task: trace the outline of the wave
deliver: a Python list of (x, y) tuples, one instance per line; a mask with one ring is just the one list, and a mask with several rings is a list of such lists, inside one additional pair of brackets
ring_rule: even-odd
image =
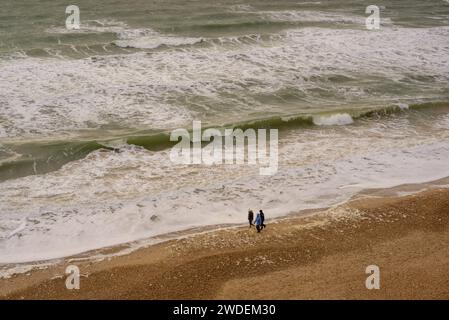
[(366, 18), (362, 16), (358, 16), (354, 15), (330, 12), (318, 11), (312, 11), (302, 10), (298, 11), (294, 10), (288, 10), (284, 11), (264, 11), (257, 13), (265, 19), (274, 22), (278, 21), (289, 22), (319, 22), (326, 23), (349, 24), (359, 24), (364, 27)]
[(191, 45), (205, 41), (201, 38), (187, 37), (182, 37), (171, 35), (165, 35), (155, 31), (151, 29), (133, 29), (131, 30), (124, 30), (118, 33), (119, 40), (114, 41), (113, 44), (119, 47), (124, 48), (152, 49), (157, 48), (161, 46), (169, 46), (173, 47), (185, 45)]
[[(280, 31), (285, 28), (320, 26), (324, 24), (328, 24), (334, 26), (348, 25), (352, 26), (357, 25), (361, 27), (365, 26), (366, 17), (347, 13), (339, 13), (322, 11), (308, 10), (261, 11), (258, 11), (249, 6), (235, 6), (230, 9), (231, 13), (244, 15), (245, 19), (241, 21), (237, 20), (227, 21), (217, 21), (213, 22), (207, 21), (192, 24), (185, 26), (176, 26), (171, 29), (182, 33), (185, 30), (210, 32), (215, 31), (230, 31), (234, 32), (255, 31), (260, 32), (264, 30), (268, 32), (276, 30)], [(383, 26), (391, 25), (392, 21), (388, 18), (383, 18), (381, 22)]]
[[(280, 23), (330, 23), (338, 25), (341, 24), (347, 24), (365, 26), (366, 17), (344, 12), (319, 11), (315, 10), (284, 10), (262, 11), (251, 10), (251, 7), (243, 7), (239, 10), (238, 6), (231, 11), (247, 15), (250, 14), (254, 15), (255, 20), (251, 22), (255, 24)], [(393, 21), (389, 18), (382, 18), (381, 25), (391, 25)], [(320, 2), (305, 2), (297, 4), (306, 6), (321, 4)], [(243, 27), (246, 24), (242, 24)]]
[(248, 4), (236, 4), (238, 5), (233, 5), (229, 7), (229, 11), (232, 12), (253, 12), (255, 11), (254, 7)]
[(287, 129), (304, 127), (317, 126), (348, 125), (353, 124), (355, 121), (363, 119), (379, 119), (395, 114), (402, 113), (408, 111), (429, 111), (442, 110), (449, 112), (449, 102), (432, 102), (428, 103), (413, 104), (409, 105), (401, 103), (385, 107), (358, 109), (342, 109), (331, 111), (325, 111), (317, 113), (282, 116), (277, 116), (269, 118), (249, 121), (242, 123), (229, 124), (224, 127), (247, 129), (250, 128), (259, 129), (268, 128)]
[(295, 4), (300, 5), (320, 5), (323, 3), (320, 1), (306, 1), (304, 2), (298, 2)]
[(180, 37), (168, 34), (162, 34), (150, 29), (142, 29), (138, 30), (132, 30), (132, 32), (125, 32), (120, 35), (120, 40), (116, 40), (112, 44), (121, 48), (150, 49), (155, 49), (163, 47), (195, 46), (199, 44), (210, 47), (234, 45), (249, 45), (257, 43), (270, 42), (282, 40), (284, 36), (277, 34), (269, 34), (251, 33), (239, 36), (215, 37)]
[(36, 174), (42, 174), (60, 169), (65, 164), (69, 162), (84, 158), (88, 154), (98, 149), (113, 150), (113, 148), (105, 146), (95, 141), (57, 141), (53, 142), (32, 142), (20, 144), (6, 144), (2, 146), (8, 152), (16, 154), (12, 161), (8, 158), (0, 162), (0, 181)]
[[(7, 152), (16, 154), (16, 157), (8, 157), (0, 163), (0, 181), (36, 174), (42, 174), (60, 169), (64, 165), (72, 161), (82, 159), (90, 153), (100, 149), (111, 152), (120, 152), (121, 145), (132, 145), (142, 147), (150, 151), (159, 151), (167, 149), (178, 143), (170, 141), (170, 132), (155, 132), (137, 131), (131, 134), (114, 136), (86, 141), (39, 141), (20, 143), (4, 143), (3, 147)], [(422, 112), (442, 110), (446, 114), (449, 110), (449, 102), (434, 102), (408, 105), (400, 104), (379, 108), (369, 108), (362, 110), (346, 109), (316, 113), (280, 116), (248, 120), (241, 122), (230, 123), (218, 126), (222, 129), (229, 128), (246, 130), (247, 129), (274, 129), (283, 130), (303, 128), (317, 126), (331, 126), (350, 125), (358, 120), (365, 119), (378, 120), (391, 115), (411, 111)], [(213, 127), (205, 126), (203, 130)]]
[(84, 59), (53, 59), (31, 58), (0, 62), (0, 92), (0, 105), (6, 106), (0, 109), (1, 138), (53, 135), (57, 133), (116, 125), (131, 128), (169, 129), (205, 115), (206, 120), (216, 117), (232, 120), (237, 113), (244, 119), (256, 114), (266, 114), (280, 107), (280, 114), (297, 113), (305, 106), (305, 111), (333, 105), (379, 105), (389, 101), (411, 100), (415, 97), (421, 100), (446, 100), (447, 94), (448, 66), (444, 59), (448, 49), (444, 44), (449, 32), (448, 28), (382, 30), (378, 32), (355, 30), (333, 30), (322, 28), (306, 28), (297, 30), (289, 30), (272, 36), (255, 34), (242, 37), (205, 40), (206, 44), (196, 44), (188, 48), (91, 57)]
[[(46, 30), (47, 33), (52, 34), (70, 35), (70, 36), (82, 34), (94, 34), (111, 33), (116, 35), (118, 39), (112, 42), (112, 45), (121, 48), (154, 49), (163, 46), (170, 46), (191, 45), (202, 41), (202, 38), (184, 37), (180, 37), (168, 34), (162, 34), (150, 28), (131, 28), (124, 22), (108, 19), (101, 20), (89, 20), (85, 21), (80, 25), (80, 29), (74, 30), (70, 30), (63, 27), (51, 27)], [(71, 44), (72, 49), (76, 51), (80, 50)], [(64, 45), (59, 38), (60, 45)], [(103, 46), (106, 44), (100, 44)]]
[(47, 29), (46, 32), (50, 34), (73, 34), (96, 33), (119, 33), (130, 28), (125, 22), (108, 19), (101, 19), (99, 20), (83, 20), (81, 24), (79, 29), (71, 30), (73, 29), (68, 29), (64, 27), (58, 27), (54, 26)]
[[(69, 30), (64, 27), (51, 27), (45, 31), (50, 34), (56, 34), (69, 35), (99, 33), (115, 33), (118, 39), (113, 41), (111, 45), (121, 48), (146, 49), (155, 49), (163, 46), (170, 47), (174, 47), (190, 45), (206, 42), (210, 44), (218, 44), (238, 42), (252, 37), (256, 35), (246, 35), (226, 38), (216, 37), (209, 38), (203, 37), (183, 37), (168, 33), (162, 33), (150, 28), (131, 28), (126, 23), (119, 21), (107, 19), (101, 20), (87, 20), (81, 24), (80, 29), (74, 30)], [(266, 21), (258, 21), (237, 22), (227, 23), (219, 23), (187, 26), (183, 26), (181, 30), (190, 29), (211, 29), (242, 28), (254, 26), (266, 25)], [(34, 51), (38, 50), (47, 55), (61, 57), (47, 51), (51, 49), (42, 48), (44, 49), (33, 49)], [(34, 52), (26, 52), (31, 56), (40, 56)], [(79, 50), (76, 46), (71, 45), (74, 51)], [(237, 6), (240, 10), (244, 10), (244, 6)], [(172, 30), (177, 30), (177, 27), (172, 27)]]
[(339, 114), (335, 114), (328, 116), (322, 116), (314, 117), (313, 120), (314, 124), (320, 126), (342, 125), (344, 125), (353, 124), (354, 120), (350, 114), (346, 113), (337, 113)]

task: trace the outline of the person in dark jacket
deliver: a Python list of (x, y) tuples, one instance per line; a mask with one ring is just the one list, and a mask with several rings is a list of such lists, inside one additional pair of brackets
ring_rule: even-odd
[(249, 225), (250, 229), (252, 225), (253, 227), (254, 213), (250, 208), (248, 211), (248, 217)]
[(264, 223), (265, 218), (264, 213), (261, 209), (259, 212), (261, 219), (261, 228), (265, 228), (266, 226)]
[(259, 212), (256, 216), (255, 223), (256, 229), (258, 233), (260, 232), (262, 228), (261, 224), (262, 224), (261, 216)]

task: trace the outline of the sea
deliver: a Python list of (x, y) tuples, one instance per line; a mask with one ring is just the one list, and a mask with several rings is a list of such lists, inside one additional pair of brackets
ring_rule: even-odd
[[(248, 209), (263, 209), (267, 219), (285, 216), (294, 212), (336, 206), (368, 190), (435, 181), (449, 176), (449, 0), (322, 0), (318, 1), (284, 0), (77, 0), (70, 3), (60, 0), (0, 0), (0, 268), (7, 277), (13, 267), (59, 259), (94, 250), (202, 227), (245, 224)], [(193, 121), (201, 121), (204, 128), (249, 128), (278, 130), (278, 171), (272, 175), (260, 175), (258, 166), (247, 164), (176, 164), (170, 161), (170, 132), (181, 127), (191, 131)], [(77, 5), (80, 15), (80, 29), (66, 29), (67, 5)], [(366, 22), (372, 13), (366, 9), (370, 4), (378, 7), (380, 20), (379, 29), (367, 28)]]

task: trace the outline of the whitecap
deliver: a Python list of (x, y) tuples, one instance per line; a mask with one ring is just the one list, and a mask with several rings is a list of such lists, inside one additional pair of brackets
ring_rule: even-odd
[(338, 125), (345, 125), (352, 124), (354, 121), (350, 114), (344, 113), (339, 113), (341, 114), (337, 114), (322, 116), (315, 116), (313, 117), (313, 121), (315, 125), (325, 126)]

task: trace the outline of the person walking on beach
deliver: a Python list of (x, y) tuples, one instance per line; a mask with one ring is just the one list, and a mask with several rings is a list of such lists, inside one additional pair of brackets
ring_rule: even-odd
[(260, 213), (257, 213), (255, 221), (255, 224), (257, 232), (260, 233), (260, 232), (262, 228), (261, 224), (262, 224), (261, 216)]
[(264, 224), (265, 218), (264, 213), (261, 209), (259, 212), (261, 219), (261, 228), (265, 228), (267, 226)]
[(248, 211), (248, 215), (249, 227), (251, 228), (253, 225), (254, 216), (254, 212), (250, 209)]

